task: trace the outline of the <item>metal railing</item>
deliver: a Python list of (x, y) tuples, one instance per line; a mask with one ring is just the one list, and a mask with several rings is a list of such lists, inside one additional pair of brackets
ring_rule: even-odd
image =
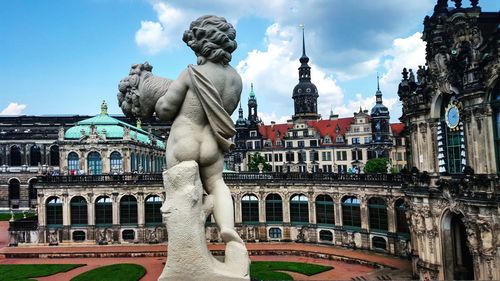
[[(399, 184), (403, 182), (403, 176), (399, 174), (349, 174), (327, 173), (300, 173), (296, 172), (286, 173), (269, 173), (243, 172), (241, 173), (224, 173), (223, 178), (227, 183), (244, 182), (299, 182), (303, 183), (308, 182), (323, 182), (321, 183), (348, 182), (377, 183), (390, 183)], [(38, 184), (42, 185), (63, 184), (93, 184), (105, 182), (114, 183), (142, 182), (159, 183), (163, 180), (162, 174), (128, 174), (124, 175), (92, 175), (38, 176)]]

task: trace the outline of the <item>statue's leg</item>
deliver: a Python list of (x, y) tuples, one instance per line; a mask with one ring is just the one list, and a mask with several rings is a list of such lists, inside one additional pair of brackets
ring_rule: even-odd
[(223, 157), (221, 156), (214, 164), (200, 168), (200, 173), (203, 185), (207, 193), (214, 196), (214, 202), (213, 215), (221, 233), (221, 237), (224, 242), (234, 241), (243, 243), (237, 232), (234, 229), (234, 210), (232, 198), (228, 187), (224, 182), (222, 177), (223, 165)]

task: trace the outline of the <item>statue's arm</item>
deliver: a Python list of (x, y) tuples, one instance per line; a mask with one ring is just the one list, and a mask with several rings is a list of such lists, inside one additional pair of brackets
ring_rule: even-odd
[(166, 93), (158, 99), (155, 107), (157, 116), (161, 120), (166, 120), (173, 121), (179, 110), (183, 102), (188, 90), (188, 86), (189, 76), (186, 69), (179, 76), (176, 80), (171, 83)]
[(118, 99), (119, 105), (126, 116), (136, 118), (149, 118), (153, 115), (158, 99), (166, 93), (173, 80), (170, 79), (159, 77), (152, 74), (152, 66), (147, 63), (141, 64), (134, 64), (131, 68), (129, 75), (121, 80), (118, 87), (119, 88)]

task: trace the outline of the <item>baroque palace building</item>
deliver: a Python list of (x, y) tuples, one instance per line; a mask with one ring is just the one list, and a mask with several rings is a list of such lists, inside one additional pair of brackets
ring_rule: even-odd
[[(425, 18), (423, 39), (427, 42), (427, 63), (416, 71), (404, 70), (398, 92), (403, 104), (402, 124), (390, 124), (389, 112), (384, 105), (379, 87), (376, 92), (376, 104), (370, 112), (361, 109), (351, 117), (340, 118), (332, 113), (326, 121), (317, 114), (317, 89), (312, 83), (304, 44), (299, 71), (299, 82), (293, 92), (294, 114), (290, 123), (263, 125), (257, 114), (257, 99), (252, 85), (248, 105), (248, 117), (244, 118), (241, 106), (236, 124), (236, 150), (227, 156), (226, 163), (229, 170), (222, 175), (231, 192), (234, 204), (236, 229), (248, 243), (279, 242), (315, 243), (365, 250), (411, 258), (415, 277), (421, 279), (461, 279), (500, 280), (499, 180), (500, 144), (499, 13), (482, 12), (475, 0), (470, 7), (461, 7), (461, 1), (455, 1), (455, 7), (448, 7), (447, 1), (438, 0), (433, 15)], [(61, 119), (54, 117), (1, 117), (0, 144), (2, 167), (0, 171), (0, 203), (4, 210), (36, 208), (37, 217), (11, 221), (9, 230), (11, 246), (129, 243), (163, 243), (168, 241), (160, 210), (165, 197), (161, 176), (165, 145), (152, 133), (107, 115), (104, 109), (96, 117)], [(359, 173), (369, 158), (390, 157), (394, 171), (408, 166), (407, 172), (376, 174)], [(251, 172), (247, 169), (249, 154), (260, 152), (272, 167), (272, 172)], [(221, 241), (216, 226), (210, 218), (206, 224), (206, 239), (214, 242)], [(156, 132), (168, 137), (168, 126), (151, 123)], [(34, 144), (40, 147), (40, 161), (36, 150), (31, 151)], [(100, 155), (101, 162), (90, 156), (94, 151)], [(121, 159), (111, 157), (114, 152), (120, 153)]]
[(438, 0), (432, 15), (425, 17), (423, 39), (426, 43), (426, 65), (417, 67), (416, 76), (411, 69), (404, 69), (398, 93), (403, 105), (403, 115), (401, 119), (408, 129), (409, 145), (409, 165), (412, 169), (413, 179), (407, 182), (403, 188), (410, 211), (410, 223), (414, 271), (423, 279), (500, 280), (500, 198), (499, 194), (500, 148), (500, 12), (483, 12), (476, 1), (470, 1), (470, 7), (462, 7), (462, 1), (454, 1), (454, 7), (448, 6), (448, 1)]

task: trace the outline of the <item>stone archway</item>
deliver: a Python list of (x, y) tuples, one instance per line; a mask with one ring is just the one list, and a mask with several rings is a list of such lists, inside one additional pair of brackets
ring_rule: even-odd
[(474, 280), (474, 263), (472, 254), (467, 244), (467, 234), (465, 225), (462, 220), (464, 215), (451, 212), (447, 212), (443, 217), (441, 225), (442, 266), (445, 280)]

